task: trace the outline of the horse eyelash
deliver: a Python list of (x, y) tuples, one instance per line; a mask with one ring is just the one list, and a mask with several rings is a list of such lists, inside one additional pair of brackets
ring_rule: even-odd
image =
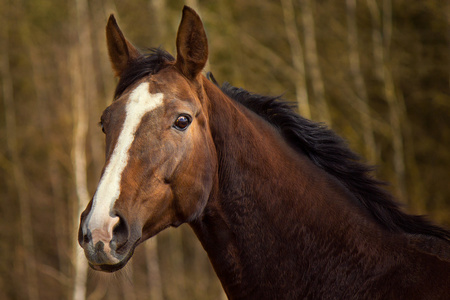
[(97, 125), (101, 128), (102, 132), (105, 133), (104, 126), (102, 121), (99, 121)]

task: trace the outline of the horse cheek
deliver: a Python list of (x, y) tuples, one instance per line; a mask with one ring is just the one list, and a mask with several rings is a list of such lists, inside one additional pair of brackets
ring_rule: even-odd
[(186, 193), (190, 193), (188, 206), (191, 210), (189, 215), (188, 222), (192, 221), (201, 215), (208, 201), (213, 187), (213, 183), (217, 169), (217, 160), (212, 140), (205, 137), (202, 139), (198, 139), (194, 148), (198, 150), (193, 153), (194, 157), (190, 159), (191, 165), (190, 169), (195, 172), (190, 177), (190, 182), (184, 186), (187, 188)]

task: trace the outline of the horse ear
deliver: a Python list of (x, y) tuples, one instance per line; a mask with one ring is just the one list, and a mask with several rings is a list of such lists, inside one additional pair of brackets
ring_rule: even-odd
[(131, 61), (135, 60), (141, 56), (140, 52), (129, 42), (125, 38), (116, 21), (114, 15), (111, 14), (108, 21), (106, 29), (107, 46), (113, 70), (115, 71), (115, 75), (120, 77), (123, 72)]
[(184, 5), (182, 19), (178, 29), (176, 44), (177, 50), (177, 54), (176, 65), (183, 74), (190, 79), (194, 79), (203, 69), (207, 61), (208, 55), (208, 47), (206, 34), (201, 20), (197, 13), (191, 8)]

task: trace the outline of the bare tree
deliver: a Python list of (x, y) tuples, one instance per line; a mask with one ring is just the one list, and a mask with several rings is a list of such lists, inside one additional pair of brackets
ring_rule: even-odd
[[(0, 28), (0, 74), (2, 81), (2, 95), (5, 111), (4, 109), (6, 128), (6, 144), (11, 160), (12, 174), (14, 185), (14, 189), (17, 194), (20, 212), (20, 233), (22, 241), (23, 252), (16, 255), (22, 255), (20, 261), (24, 263), (26, 284), (25, 285), (28, 298), (32, 300), (39, 299), (38, 281), (36, 269), (36, 260), (34, 250), (33, 231), (30, 200), (28, 192), (28, 180), (24, 173), (24, 167), (22, 160), (19, 156), (20, 151), (18, 141), (18, 134), (16, 117), (14, 93), (11, 69), (10, 64), (9, 31), (11, 21), (9, 17), (2, 14)], [(4, 10), (9, 12), (9, 9)]]
[(311, 118), (311, 113), (307, 89), (305, 68), (303, 60), (304, 55), (295, 19), (293, 0), (281, 0), (281, 4), (283, 12), (285, 28), (286, 34), (289, 42), (291, 53), (292, 61), (295, 71), (294, 76), (294, 80), (297, 102), (299, 107), (299, 111), (305, 118)]
[(311, 0), (300, 0), (301, 14), (303, 29), (304, 43), (305, 47), (304, 56), (307, 68), (306, 68), (308, 76), (310, 77), (313, 94), (318, 107), (319, 114), (316, 118), (331, 125), (332, 123), (331, 117), (325, 95), (325, 87), (319, 63), (319, 55), (317, 50), (315, 30), (314, 17)]
[(363, 130), (363, 134), (365, 149), (365, 155), (369, 162), (375, 164), (377, 161), (377, 154), (371, 115), (369, 104), (369, 99), (363, 75), (361, 70), (358, 46), (358, 32), (356, 18), (356, 0), (346, 0), (347, 14), (347, 30), (348, 52), (350, 72), (352, 77), (353, 83), (357, 97), (356, 103), (360, 116), (361, 123)]
[(391, 4), (390, 0), (384, 0), (383, 13), (380, 10), (376, 0), (367, 0), (367, 4), (371, 16), (372, 24), (372, 37), (375, 66), (375, 72), (378, 78), (383, 84), (385, 99), (389, 107), (389, 120), (391, 128), (391, 133), (394, 153), (393, 156), (394, 167), (398, 189), (399, 196), (402, 201), (406, 201), (407, 197), (405, 177), (405, 163), (403, 137), (402, 122), (406, 121), (402, 105), (396, 95), (395, 85), (390, 68), (389, 61), (389, 51), (392, 28), (391, 11)]
[[(33, 24), (30, 23), (30, 16), (23, 14), (24, 21), (20, 25), (22, 34), (21, 36), (31, 64), (31, 75), (39, 119), (39, 127), (40, 133), (46, 145), (56, 145), (55, 135), (52, 129), (52, 105), (51, 100), (56, 98), (61, 99), (56, 95), (52, 94), (45, 79), (47, 74), (45, 64), (48, 64), (43, 53), (41, 48), (35, 47), (38, 43), (35, 37), (32, 33)], [(55, 148), (50, 146), (47, 150), (45, 163), (46, 167), (44, 168), (50, 182), (51, 190), (50, 196), (54, 212), (54, 224), (58, 225), (53, 227), (56, 238), (56, 249), (60, 269), (58, 271), (47, 265), (40, 264), (39, 269), (44, 270), (54, 278), (64, 285), (67, 285), (67, 275), (69, 272), (69, 264), (66, 253), (65, 241), (65, 235), (68, 229), (66, 217), (66, 207), (63, 198), (63, 185), (61, 172)]]
[(148, 276), (147, 278), (148, 282), (148, 287), (149, 291), (150, 299), (155, 300), (162, 300), (163, 298), (162, 282), (158, 254), (158, 241), (157, 237), (154, 237), (149, 240), (145, 242), (146, 254), (146, 260)]
[[(86, 206), (89, 200), (89, 196), (87, 190), (86, 167), (86, 149), (87, 123), (86, 108), (83, 96), (78, 88), (82, 87), (79, 70), (79, 57), (75, 50), (71, 54), (72, 82), (74, 91), (77, 90), (73, 95), (74, 130), (73, 139), (73, 151), (72, 155), (75, 180), (76, 195), (78, 199), (73, 220), (73, 227), (75, 231), (78, 224), (79, 216)], [(78, 246), (74, 240), (73, 259), (75, 266), (75, 271), (73, 297), (74, 300), (78, 300), (85, 299), (86, 293), (87, 267), (87, 263)], [(75, 232), (72, 236), (76, 237)]]
[(75, 238), (81, 212), (85, 209), (89, 200), (89, 195), (87, 185), (86, 148), (86, 144), (88, 129), (88, 117), (86, 93), (89, 84), (86, 76), (89, 76), (87, 65), (93, 61), (86, 61), (92, 52), (90, 48), (90, 37), (88, 23), (88, 12), (86, 0), (75, 0), (75, 6), (76, 42), (71, 50), (69, 70), (71, 71), (72, 91), (73, 99), (73, 115), (74, 125), (72, 158), (75, 181), (76, 194), (78, 199), (73, 220), (74, 237), (73, 252), (73, 259), (75, 266), (75, 271), (73, 295), (73, 300), (80, 300), (85, 299), (86, 295), (87, 267), (87, 263), (79, 248)]
[(166, 0), (150, 0), (149, 2), (150, 10), (154, 19), (155, 24), (158, 24), (157, 29), (155, 32), (155, 40), (159, 41), (165, 49), (170, 49), (170, 45), (166, 42), (168, 41), (167, 36), (168, 31), (167, 30), (167, 17), (168, 19), (167, 12), (168, 8), (166, 6)]

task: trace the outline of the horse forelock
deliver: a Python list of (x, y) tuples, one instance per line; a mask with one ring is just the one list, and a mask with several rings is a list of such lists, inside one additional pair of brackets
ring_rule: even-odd
[(119, 81), (115, 90), (114, 99), (118, 99), (125, 91), (129, 87), (143, 78), (147, 76), (157, 74), (161, 70), (174, 63), (175, 59), (171, 54), (164, 50), (160, 48), (151, 48), (148, 53), (142, 55), (137, 59), (133, 61), (129, 62), (128, 66), (120, 77)]

